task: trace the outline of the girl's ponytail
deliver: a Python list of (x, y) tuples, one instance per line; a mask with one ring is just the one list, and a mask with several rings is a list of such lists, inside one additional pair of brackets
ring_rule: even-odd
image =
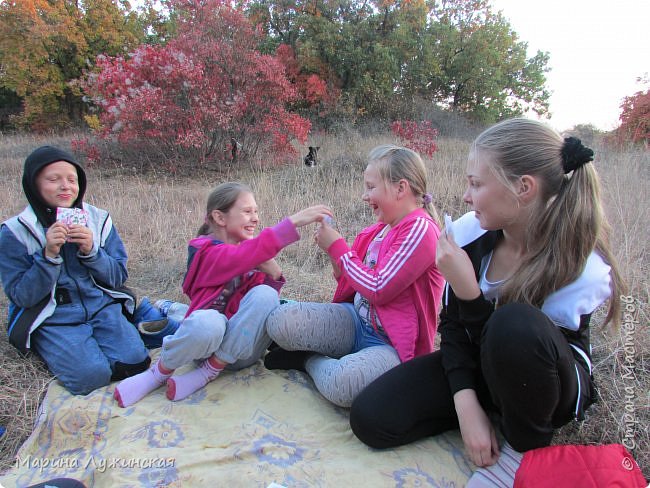
[(209, 224), (205, 223), (201, 225), (201, 226), (197, 232), (197, 237), (199, 236), (208, 235), (211, 231)]
[(440, 226), (441, 224), (438, 214), (433, 203), (433, 196), (429, 193), (425, 193), (422, 198), (423, 198), (423, 208), (436, 223)]

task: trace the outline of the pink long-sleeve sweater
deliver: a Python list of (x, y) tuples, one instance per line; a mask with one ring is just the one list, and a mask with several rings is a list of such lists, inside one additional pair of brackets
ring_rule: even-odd
[(222, 312), (229, 318), (238, 310), (241, 299), (251, 288), (260, 284), (268, 284), (279, 290), (285, 281), (283, 277), (279, 280), (274, 280), (264, 273), (256, 269), (260, 264), (276, 256), (281, 249), (301, 238), (290, 219), (286, 218), (274, 226), (263, 229), (258, 236), (235, 245), (221, 242), (209, 236), (200, 236), (191, 240), (188, 247), (190, 263), (183, 284), (183, 291), (190, 299), (190, 305), (187, 315), (198, 309), (214, 308), (215, 301), (219, 299), (224, 289), (234, 279), (240, 276), (240, 281), (229, 297)]
[(351, 249), (342, 238), (336, 241), (328, 248), (328, 253), (343, 271), (337, 280), (338, 284), (333, 302), (352, 302), (356, 291), (365, 297), (376, 312), (380, 321), (402, 361), (431, 352), (437, 328), (437, 319), (445, 280), (435, 265), (435, 250), (440, 231), (437, 225), (423, 209), (416, 209), (391, 228), (382, 241), (376, 265), (373, 269), (365, 265), (363, 261), (370, 243), (386, 224), (378, 223), (363, 230), (356, 238)]

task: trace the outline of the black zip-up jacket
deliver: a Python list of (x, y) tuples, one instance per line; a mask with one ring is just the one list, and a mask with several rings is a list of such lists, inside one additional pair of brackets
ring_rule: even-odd
[[(463, 389), (476, 389), (480, 367), (480, 338), (483, 327), (495, 309), (495, 304), (485, 298), (482, 294), (474, 300), (466, 301), (458, 299), (451, 287), (447, 284), (443, 298), (443, 306), (440, 316), (440, 323), (442, 362), (453, 394)], [(591, 366), (589, 332), (590, 313), (610, 297), (610, 268), (596, 253), (592, 253), (585, 266), (585, 270), (577, 280), (555, 292), (547, 298), (542, 309), (562, 331), (571, 346), (576, 359), (591, 376)], [(502, 231), (486, 231), (480, 228), (474, 215), (471, 211), (453, 223), (452, 230), (455, 240), (468, 255), (471, 261), (478, 281), (482, 259), (493, 251)]]

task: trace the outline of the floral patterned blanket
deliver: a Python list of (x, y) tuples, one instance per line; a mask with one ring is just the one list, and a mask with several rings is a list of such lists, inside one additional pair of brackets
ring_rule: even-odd
[(463, 487), (471, 472), (471, 464), (463, 457), (462, 442), (456, 431), (400, 448), (381, 451), (370, 449), (355, 438), (349, 427), (347, 410), (334, 406), (322, 398), (307, 375), (294, 371), (267, 371), (260, 362), (239, 372), (225, 372), (216, 380), (184, 401), (169, 402), (161, 388), (130, 408), (120, 409), (112, 397), (114, 384), (83, 397), (73, 396), (55, 382), (50, 385), (33, 433), (19, 451), (15, 466), (0, 478), (2, 487), (22, 487), (52, 478), (67, 477), (82, 481), (88, 487), (170, 487), (174, 486), (275, 487), (326, 487), (359, 486), (388, 487)]

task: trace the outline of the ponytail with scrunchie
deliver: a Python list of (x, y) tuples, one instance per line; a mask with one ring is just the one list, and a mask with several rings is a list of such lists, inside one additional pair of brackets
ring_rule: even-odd
[(580, 139), (573, 137), (564, 138), (564, 143), (561, 150), (562, 164), (565, 175), (577, 169), (587, 163), (593, 161), (594, 154), (593, 150), (583, 145)]

